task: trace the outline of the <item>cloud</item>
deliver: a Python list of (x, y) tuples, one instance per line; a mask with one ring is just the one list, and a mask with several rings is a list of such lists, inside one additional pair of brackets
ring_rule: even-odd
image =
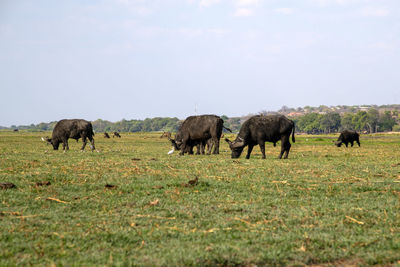
[(238, 17), (245, 17), (252, 16), (254, 13), (254, 7), (259, 4), (259, 0), (236, 0), (234, 4), (236, 8), (233, 14), (233, 16)]
[(247, 17), (253, 15), (253, 10), (248, 8), (237, 8), (234, 13), (233, 15), (236, 17)]
[(235, 5), (239, 7), (242, 7), (253, 6), (259, 3), (259, 1), (257, 0), (236, 0)]
[(380, 42), (373, 43), (369, 45), (370, 48), (378, 50), (389, 51), (394, 51), (396, 48), (396, 44), (392, 42), (378, 41)]
[(346, 5), (358, 2), (364, 2), (369, 0), (308, 0), (311, 4), (315, 4), (319, 6), (323, 6), (336, 5)]
[(220, 2), (220, 0), (201, 0), (199, 4), (202, 7), (208, 7), (212, 5), (216, 4)]
[(116, 3), (124, 7), (138, 15), (142, 16), (146, 16), (152, 14), (157, 4), (154, 2), (150, 4), (147, 2), (143, 0), (116, 0)]
[(384, 17), (389, 15), (389, 9), (385, 7), (373, 7), (369, 6), (361, 9), (360, 12), (362, 16), (373, 17)]
[(274, 12), (282, 14), (287, 15), (293, 14), (294, 10), (291, 8), (276, 8), (278, 9), (274, 9)]

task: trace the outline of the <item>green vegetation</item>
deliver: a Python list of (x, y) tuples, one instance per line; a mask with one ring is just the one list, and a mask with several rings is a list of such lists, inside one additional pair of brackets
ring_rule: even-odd
[[(317, 108), (309, 107), (293, 109), (284, 106), (277, 112), (287, 116), (296, 122), (296, 131), (311, 134), (334, 133), (346, 129), (352, 129), (361, 132), (375, 133), (376, 132), (400, 131), (400, 105), (387, 105), (383, 106), (339, 106), (333, 107), (321, 106)], [(157, 117), (143, 120), (124, 120), (113, 122), (99, 119), (92, 122), (95, 132), (111, 132), (115, 131), (130, 132), (143, 132), (166, 131), (173, 132), (177, 131), (182, 122), (177, 118)], [(224, 121), (225, 127), (229, 128), (234, 132), (238, 132), (242, 123), (251, 116), (251, 114), (243, 117), (232, 117), (230, 118), (225, 115), (220, 116)], [(32, 124), (28, 126), (18, 126), (14, 125), (9, 128), (27, 130), (34, 132), (41, 131), (51, 131), (57, 122), (53, 122), (45, 123), (43, 122), (36, 125)], [(276, 114), (276, 112), (263, 111), (259, 114)], [(0, 129), (5, 128), (0, 126)]]
[(371, 109), (367, 111), (359, 111), (356, 113), (345, 113), (341, 116), (339, 113), (331, 112), (325, 114), (313, 113), (308, 113), (302, 116), (292, 118), (296, 123), (296, 131), (312, 134), (331, 133), (337, 132), (343, 129), (353, 129), (361, 132), (366, 131), (369, 133), (391, 131), (397, 128), (397, 120), (399, 120), (399, 115), (397, 111), (392, 112), (390, 111), (386, 111), (381, 114), (375, 109)]
[[(17, 189), (0, 189), (0, 266), (41, 265), (88, 266), (121, 265), (149, 266), (172, 265), (299, 265), (306, 264), (347, 265), (352, 264), (367, 265), (400, 263), (400, 135), (361, 135), (361, 148), (337, 148), (331, 143), (335, 135), (297, 136), (288, 160), (278, 160), (279, 146), (267, 145), (267, 160), (262, 160), (259, 148), (255, 148), (250, 159), (231, 159), (227, 143), (222, 143), (220, 155), (182, 156), (177, 154), (167, 155), (170, 145), (156, 133), (123, 133), (121, 139), (105, 139), (96, 134), (96, 146), (100, 152), (79, 152), (80, 144), (71, 139), (69, 152), (54, 151), (40, 140), (41, 133), (15, 132), (0, 132), (0, 182), (13, 182)], [(50, 180), (50, 186), (40, 186), (35, 183)], [(189, 185), (188, 181), (198, 177), (198, 184)]]

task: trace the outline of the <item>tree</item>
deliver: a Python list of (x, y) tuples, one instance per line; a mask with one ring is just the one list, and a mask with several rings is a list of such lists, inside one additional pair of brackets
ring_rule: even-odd
[(321, 127), (320, 120), (321, 122), (322, 115), (321, 115), (317, 113), (309, 113), (299, 118), (297, 124), (297, 128), (302, 132), (310, 133), (310, 134), (314, 133), (319, 133), (323, 131)]
[(376, 132), (379, 119), (379, 114), (378, 110), (372, 108), (368, 110), (367, 114), (366, 123), (369, 129), (369, 132), (372, 133)]
[(342, 117), (341, 119), (341, 123), (342, 129), (355, 129), (353, 122), (353, 114), (351, 113), (345, 113)]
[(320, 127), (326, 132), (324, 133), (329, 133), (337, 131), (340, 127), (341, 123), (341, 119), (340, 114), (333, 112), (331, 112), (321, 116)]
[(354, 127), (355, 130), (362, 131), (366, 129), (367, 125), (367, 112), (363, 111), (359, 111), (353, 116), (353, 120), (352, 120)]
[(395, 119), (392, 116), (391, 112), (389, 111), (385, 111), (383, 115), (380, 118), (379, 123), (379, 127), (381, 131), (392, 131), (393, 127), (396, 123)]

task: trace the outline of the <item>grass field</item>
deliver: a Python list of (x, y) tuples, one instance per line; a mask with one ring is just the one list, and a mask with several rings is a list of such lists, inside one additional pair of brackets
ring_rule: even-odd
[[(334, 136), (297, 136), (288, 160), (277, 160), (280, 148), (267, 144), (267, 159), (262, 161), (259, 147), (254, 148), (251, 159), (231, 159), (228, 145), (223, 142), (220, 155), (166, 155), (171, 147), (166, 139), (160, 139), (158, 133), (123, 134), (121, 139), (104, 139), (100, 133), (95, 136), (97, 152), (79, 152), (81, 144), (70, 139), (70, 152), (54, 151), (39, 139), (44, 133), (4, 132), (0, 133), (0, 183), (11, 182), (18, 186), (13, 189), (0, 189), (0, 266), (31, 265), (81, 266), (130, 265), (142, 266), (191, 265), (256, 266), (271, 265), (324, 265), (328, 266), (357, 265), (398, 265), (400, 261), (400, 135), (361, 135), (361, 147), (337, 148), (332, 143)], [(200, 180), (197, 185), (187, 186), (188, 181), (196, 177)], [(50, 185), (38, 186), (36, 182), (50, 181)], [(105, 187), (106, 183), (116, 187)]]

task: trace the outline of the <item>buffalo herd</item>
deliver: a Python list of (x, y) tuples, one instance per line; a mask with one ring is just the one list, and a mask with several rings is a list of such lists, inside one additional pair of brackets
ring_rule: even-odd
[[(278, 159), (282, 158), (287, 159), (291, 148), (290, 137), (293, 143), (295, 142), (295, 123), (283, 115), (256, 115), (251, 117), (243, 123), (235, 139), (231, 141), (227, 138), (224, 139), (229, 145), (232, 158), (239, 158), (244, 149), (247, 145), (247, 152), (246, 159), (249, 159), (254, 146), (259, 145), (264, 160), (265, 158), (265, 142), (271, 142), (275, 146), (279, 140), (281, 143), (281, 149)], [(170, 132), (164, 132), (160, 138), (167, 137), (174, 148), (167, 154), (171, 154), (176, 150), (180, 151), (180, 155), (188, 154), (192, 154), (195, 146), (197, 150), (196, 154), (212, 154), (219, 154), (220, 139), (223, 134), (224, 129), (232, 132), (230, 129), (225, 127), (223, 119), (215, 115), (201, 115), (197, 116), (190, 116), (184, 120), (176, 133), (173, 140)], [(55, 125), (51, 138), (41, 138), (53, 146), (54, 150), (57, 150), (62, 142), (64, 151), (69, 149), (68, 142), (69, 137), (77, 141), (81, 138), (83, 143), (81, 149), (83, 152), (89, 138), (91, 150), (95, 150), (93, 128), (91, 122), (81, 119), (65, 119), (60, 121)], [(356, 131), (344, 130), (334, 144), (339, 147), (344, 143), (347, 148), (349, 143), (353, 146), (355, 141), (360, 147), (359, 135)], [(117, 132), (113, 132), (113, 137), (121, 138), (121, 135)], [(108, 133), (104, 131), (104, 138), (111, 138)]]

